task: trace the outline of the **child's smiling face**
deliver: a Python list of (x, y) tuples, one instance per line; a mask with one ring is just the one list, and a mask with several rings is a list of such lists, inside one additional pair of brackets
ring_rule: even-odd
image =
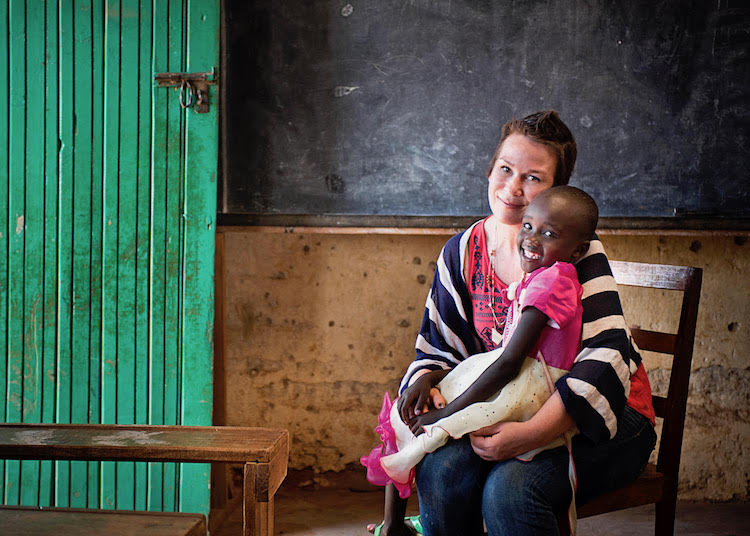
[(550, 195), (539, 195), (529, 206), (525, 212), (517, 238), (522, 269), (529, 273), (541, 267), (548, 267), (558, 261), (573, 263), (586, 253), (589, 243), (579, 219), (578, 211), (568, 203), (566, 199)]

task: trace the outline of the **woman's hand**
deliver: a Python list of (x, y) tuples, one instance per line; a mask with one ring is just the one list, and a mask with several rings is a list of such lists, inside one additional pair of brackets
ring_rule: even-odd
[(436, 396), (433, 391), (437, 391), (434, 387), (449, 372), (444, 370), (427, 372), (415, 380), (413, 384), (405, 389), (398, 399), (398, 410), (403, 422), (408, 423), (416, 416), (428, 411), (430, 407), (438, 407), (437, 405), (433, 406), (433, 400), (438, 401), (442, 400), (444, 407), (445, 403), (442, 395)]
[(447, 404), (447, 403), (440, 390), (434, 387), (430, 391), (430, 398), (432, 403), (432, 407), (440, 409), (444, 408)]
[(470, 434), (470, 438), (473, 449), (481, 458), (491, 461), (499, 461), (508, 459), (525, 453), (548, 444), (554, 439), (573, 427), (575, 423), (566, 411), (561, 399), (559, 392), (555, 392), (544, 404), (530, 420), (523, 422), (505, 422), (486, 427)]
[(476, 454), (487, 461), (501, 461), (509, 459), (534, 449), (533, 443), (533, 437), (529, 437), (530, 431), (527, 426), (527, 422), (502, 422), (481, 429), (470, 434), (471, 445)]

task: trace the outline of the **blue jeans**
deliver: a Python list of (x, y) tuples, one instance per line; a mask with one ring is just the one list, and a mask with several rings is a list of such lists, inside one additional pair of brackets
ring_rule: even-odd
[[(424, 458), (417, 467), (416, 478), (422, 523), (425, 536), (483, 535), (483, 518), (490, 536), (511, 535), (558, 535), (557, 514), (566, 512), (571, 500), (571, 490), (568, 478), (568, 451), (563, 447), (540, 452), (530, 463), (513, 459), (501, 462), (485, 462), (473, 452), (468, 437), (452, 441)], [(632, 481), (642, 472), (655, 445), (656, 437), (653, 427), (647, 419), (627, 406), (618, 422), (618, 432), (612, 440), (597, 445), (580, 435), (573, 439), (573, 452), (578, 480), (576, 502), (580, 504)]]

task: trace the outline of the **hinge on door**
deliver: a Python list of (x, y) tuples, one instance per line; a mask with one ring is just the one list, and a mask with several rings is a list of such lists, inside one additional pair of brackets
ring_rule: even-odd
[(194, 72), (190, 73), (182, 72), (176, 72), (158, 73), (153, 76), (157, 87), (179, 87), (179, 101), (182, 108), (192, 108), (198, 113), (207, 113), (209, 102), (209, 85), (214, 85), (217, 83), (216, 78), (216, 69), (215, 67), (209, 72)]

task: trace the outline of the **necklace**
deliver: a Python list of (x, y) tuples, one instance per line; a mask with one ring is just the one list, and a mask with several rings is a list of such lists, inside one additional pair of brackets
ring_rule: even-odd
[(495, 283), (495, 257), (498, 239), (498, 225), (496, 219), (495, 224), (495, 248), (490, 249), (489, 253), (490, 257), (489, 272), (487, 276), (489, 296), (490, 308), (493, 319), (493, 327), (491, 333), (491, 341), (497, 346), (499, 346), (502, 340), (502, 334), (500, 330), (501, 326), (495, 312), (495, 299), (494, 295)]

